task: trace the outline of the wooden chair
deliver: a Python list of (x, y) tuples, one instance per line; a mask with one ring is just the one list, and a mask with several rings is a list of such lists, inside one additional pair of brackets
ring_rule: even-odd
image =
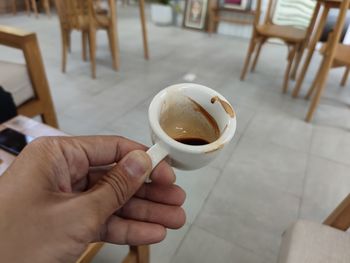
[[(255, 16), (252, 36), (248, 50), (241, 75), (241, 80), (244, 80), (249, 66), (252, 55), (256, 51), (255, 57), (251, 69), (252, 73), (254, 71), (263, 45), (270, 38), (276, 38), (281, 40), (288, 46), (288, 54), (287, 58), (288, 62), (286, 70), (285, 70), (283, 86), (283, 92), (287, 92), (289, 78), (295, 79), (296, 72), (304, 50), (309, 38), (311, 31), (316, 20), (316, 16), (311, 16), (309, 26), (305, 29), (296, 28), (296, 27), (288, 25), (278, 25), (273, 22), (277, 1), (282, 1), (280, 0), (269, 0), (268, 5), (267, 13), (263, 23), (259, 24), (261, 13), (261, 0), (257, 0), (256, 14)], [(301, 4), (296, 1), (289, 1), (289, 7), (292, 11), (293, 5)], [(296, 10), (299, 7), (293, 6)], [(292, 69), (293, 62), (295, 67)]]
[[(37, 5), (36, 0), (24, 0), (26, 8), (26, 11), (29, 16), (31, 15), (31, 9), (33, 9), (35, 15), (38, 19), (38, 9)], [(48, 16), (51, 17), (50, 6), (50, 0), (41, 0), (41, 4), (44, 8)], [(17, 9), (16, 0), (12, 0), (12, 8), (14, 16), (17, 12)]]
[(321, 50), (321, 54), (323, 54), (323, 58), (316, 76), (306, 96), (306, 100), (312, 97), (312, 100), (305, 120), (308, 122), (312, 120), (313, 115), (319, 103), (322, 94), (325, 88), (326, 82), (328, 77), (329, 71), (332, 67), (340, 67), (338, 66), (346, 67), (341, 84), (345, 85), (349, 73), (350, 61), (350, 46), (348, 45), (340, 44), (339, 41), (343, 27), (345, 22), (347, 10), (349, 9), (350, 0), (343, 0), (339, 7), (339, 13), (336, 25), (333, 32), (329, 34), (327, 43), (325, 45)]
[[(143, 45), (144, 53), (144, 58), (147, 60), (149, 60), (149, 54), (148, 39), (146, 23), (145, 9), (145, 5), (144, 1), (146, 0), (138, 0), (139, 9), (140, 15), (141, 26), (142, 34)], [(108, 12), (108, 10), (106, 10), (102, 7), (103, 8), (99, 7), (99, 8), (97, 8), (97, 13), (99, 13), (103, 14)], [(96, 4), (97, 7), (100, 5), (98, 3), (101, 2), (103, 0), (95, 0), (96, 3), (97, 1), (97, 6)], [(124, 5), (124, 0), (122, 0), (123, 2), (122, 4)]]
[[(24, 74), (27, 79), (29, 76), (28, 87), (25, 88), (29, 90), (31, 95), (22, 99), (20, 104), (18, 106), (18, 113), (29, 117), (33, 117), (39, 115), (43, 118), (43, 122), (53, 127), (58, 128), (58, 125), (51, 96), (48, 82), (46, 76), (45, 70), (40, 51), (36, 35), (33, 33), (28, 33), (18, 29), (6, 26), (0, 26), (0, 45), (3, 45), (21, 50), (22, 51), (26, 62)], [(4, 78), (8, 77), (11, 78), (18, 78), (22, 65), (11, 63), (13, 67), (9, 70), (13, 72), (6, 72), (8, 68), (4, 62), (0, 62), (2, 69), (1, 82), (5, 82)], [(8, 87), (3, 84), (5, 89), (11, 92), (14, 89), (19, 87)]]
[(350, 226), (350, 193), (333, 212), (329, 216), (324, 222), (323, 225), (317, 223), (300, 220), (287, 230), (283, 235), (279, 256), (278, 263), (299, 263), (303, 262), (314, 263), (339, 263), (350, 262), (350, 235), (347, 231)]
[(15, 15), (17, 13), (17, 9), (16, 0), (12, 0), (11, 2), (13, 15)]
[(344, 72), (340, 85), (343, 87), (345, 87), (345, 86), (347, 82), (348, 77), (350, 72), (350, 66), (347, 66)]
[[(128, 255), (125, 257), (122, 263), (149, 263), (150, 254), (149, 246), (147, 245), (143, 245), (145, 246), (130, 246)], [(104, 243), (92, 243), (78, 260), (76, 263), (89, 263), (102, 247)]]
[(70, 44), (70, 33), (74, 30), (82, 31), (82, 54), (84, 62), (87, 58), (86, 53), (87, 48), (86, 44), (89, 43), (92, 77), (96, 79), (96, 62), (95, 58), (96, 50), (96, 30), (103, 29), (107, 31), (111, 53), (113, 60), (113, 66), (116, 71), (119, 67), (119, 52), (118, 39), (116, 25), (116, 10), (114, 0), (109, 0), (109, 9), (107, 14), (96, 13), (93, 0), (55, 0), (56, 6), (60, 21), (62, 44), (62, 71), (66, 72), (66, 64), (67, 54)]

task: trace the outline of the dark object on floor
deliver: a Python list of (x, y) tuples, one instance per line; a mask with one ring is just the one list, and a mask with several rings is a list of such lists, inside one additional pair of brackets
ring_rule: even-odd
[(16, 116), (17, 114), (17, 112), (15, 104), (11, 94), (10, 93), (6, 91), (0, 86), (0, 123), (2, 123)]

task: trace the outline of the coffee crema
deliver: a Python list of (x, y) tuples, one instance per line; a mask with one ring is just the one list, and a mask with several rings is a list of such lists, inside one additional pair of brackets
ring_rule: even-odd
[(208, 144), (217, 140), (220, 136), (220, 131), (217, 123), (215, 120), (202, 106), (192, 99), (182, 94), (172, 94), (167, 101), (166, 100), (162, 106), (160, 117), (160, 124), (162, 128), (170, 137), (179, 142), (184, 144), (196, 146)]

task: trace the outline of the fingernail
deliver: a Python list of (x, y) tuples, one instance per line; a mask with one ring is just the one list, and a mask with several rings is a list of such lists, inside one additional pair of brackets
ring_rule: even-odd
[(139, 178), (144, 177), (146, 176), (146, 172), (150, 169), (151, 165), (149, 158), (145, 152), (141, 151), (133, 151), (128, 154), (122, 164), (123, 168), (131, 178)]

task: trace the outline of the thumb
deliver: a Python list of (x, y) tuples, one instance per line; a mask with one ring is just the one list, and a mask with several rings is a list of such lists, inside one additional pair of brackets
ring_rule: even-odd
[(87, 194), (86, 196), (90, 205), (95, 205), (94, 209), (98, 214), (99, 219), (103, 222), (127, 202), (143, 184), (146, 178), (152, 172), (152, 163), (150, 158), (145, 151), (138, 150), (130, 152), (121, 160), (103, 177), (99, 181)]

